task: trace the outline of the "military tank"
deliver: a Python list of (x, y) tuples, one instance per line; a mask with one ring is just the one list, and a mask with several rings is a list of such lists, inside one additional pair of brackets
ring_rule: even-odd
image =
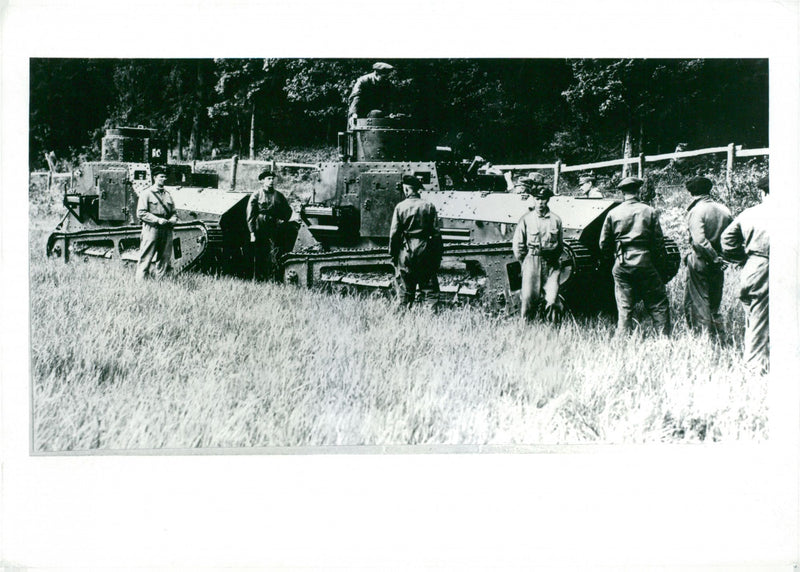
[[(339, 133), (339, 161), (319, 164), (311, 198), (300, 210), (301, 226), (295, 248), (284, 259), (285, 280), (306, 287), (322, 286), (328, 289), (349, 291), (391, 290), (394, 272), (388, 254), (388, 239), (394, 206), (403, 199), (401, 180), (405, 174), (419, 178), (424, 188), (419, 195), (435, 205), (445, 246), (439, 277), (442, 299), (460, 303), (477, 303), (514, 312), (519, 306), (521, 267), (513, 257), (511, 242), (517, 221), (534, 205), (529, 195), (508, 192), (509, 182), (501, 173), (481, 172), (480, 161), (456, 159), (450, 149), (436, 146), (433, 131), (409, 126), (407, 118), (371, 116), (357, 119), (347, 132)], [(572, 311), (614, 309), (610, 263), (601, 259), (598, 243), (605, 215), (621, 202), (617, 199), (556, 196), (550, 200), (550, 209), (562, 218), (565, 244), (562, 256), (561, 292)], [(677, 273), (680, 260), (678, 246), (668, 238), (659, 269), (666, 282)]]
[(191, 268), (201, 268), (233, 274), (245, 275), (252, 267), (248, 260), (249, 233), (245, 215), (248, 194), (218, 188), (218, 175), (211, 173), (195, 173), (190, 165), (167, 163), (167, 146), (165, 141), (157, 138), (155, 130), (139, 126), (107, 129), (102, 142), (100, 161), (83, 163), (73, 172), (65, 190), (63, 202), (67, 212), (47, 240), (47, 255), (68, 261), (72, 259), (114, 261), (127, 264), (138, 260), (141, 225), (135, 213), (139, 192), (152, 184), (151, 166), (162, 165), (167, 173), (166, 185), (175, 203), (179, 222), (173, 232), (173, 270), (177, 272)]

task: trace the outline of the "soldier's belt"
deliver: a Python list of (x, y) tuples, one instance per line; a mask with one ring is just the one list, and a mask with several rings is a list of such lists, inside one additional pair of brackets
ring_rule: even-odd
[(534, 247), (528, 247), (528, 254), (535, 256), (542, 256), (555, 255), (556, 249), (544, 249), (538, 246)]
[(749, 251), (745, 253), (749, 256), (751, 255), (767, 259), (769, 259), (769, 255), (758, 251)]

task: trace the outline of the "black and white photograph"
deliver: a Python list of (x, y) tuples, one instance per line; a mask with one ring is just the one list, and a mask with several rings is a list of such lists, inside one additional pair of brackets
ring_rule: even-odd
[(2, 568), (132, 569), (371, 569), (568, 567), (791, 569), (799, 559), (798, 305), (798, 4), (678, 2), (659, 11), (619, 0), (605, 11), (590, 4), (462, 6), (446, 2), (398, 7), (239, 5), (175, 3), (119, 8), (88, 1), (76, 10), (11, 2), (3, 11), (2, 305), (3, 341)]
[(31, 255), (33, 450), (37, 452), (224, 447), (378, 446), (761, 441), (769, 437), (765, 374), (769, 365), (769, 67), (767, 59), (266, 59), (107, 59), (33, 58), (30, 62)]

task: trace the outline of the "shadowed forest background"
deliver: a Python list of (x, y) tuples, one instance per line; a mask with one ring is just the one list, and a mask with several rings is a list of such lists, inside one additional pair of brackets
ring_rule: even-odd
[[(438, 133), (440, 145), (449, 145), (464, 158), (478, 153), (494, 162), (562, 161), (576, 163), (643, 153), (667, 153), (683, 142), (689, 149), (738, 143), (747, 148), (768, 147), (768, 61), (763, 59), (578, 59), (386, 59), (395, 66), (394, 79), (398, 94), (395, 111), (406, 113)], [(30, 169), (47, 168), (44, 153), (53, 151), (61, 163), (98, 158), (104, 127), (139, 125), (154, 128), (170, 142), (172, 157), (178, 160), (251, 155), (267, 149), (335, 147), (338, 132), (344, 130), (347, 98), (355, 78), (370, 71), (374, 59), (76, 59), (34, 58), (30, 60)]]

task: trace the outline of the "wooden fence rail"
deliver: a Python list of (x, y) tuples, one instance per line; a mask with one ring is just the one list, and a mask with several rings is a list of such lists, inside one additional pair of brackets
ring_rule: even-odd
[(499, 169), (505, 171), (554, 170), (553, 183), (554, 193), (558, 194), (557, 190), (560, 173), (572, 172), (611, 167), (632, 165), (637, 164), (637, 173), (640, 178), (644, 175), (646, 164), (712, 154), (727, 153), (726, 170), (726, 183), (730, 187), (733, 167), (735, 158), (740, 158), (758, 156), (769, 156), (770, 152), (768, 148), (748, 149), (742, 149), (742, 145), (730, 144), (724, 147), (717, 147), (652, 155), (641, 155), (633, 157), (575, 165), (565, 165), (559, 161), (551, 164), (521, 164), (493, 165)]

